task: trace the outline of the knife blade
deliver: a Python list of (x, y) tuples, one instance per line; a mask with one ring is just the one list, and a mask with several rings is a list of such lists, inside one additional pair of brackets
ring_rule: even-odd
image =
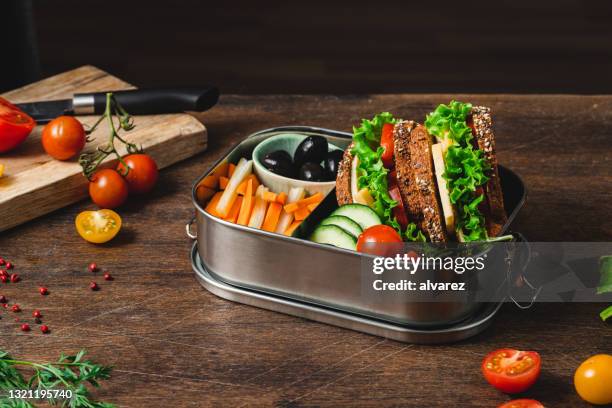
[[(208, 110), (217, 103), (219, 96), (219, 90), (213, 86), (173, 88), (163, 89), (141, 89), (122, 91), (111, 91), (119, 104), (130, 114), (139, 115), (177, 113), (188, 111), (202, 112)], [(61, 115), (83, 115), (102, 114), (105, 110), (107, 92), (99, 92), (95, 93), (82, 93), (74, 94), (72, 99), (27, 102), (15, 105), (28, 114), (40, 124), (46, 123)]]

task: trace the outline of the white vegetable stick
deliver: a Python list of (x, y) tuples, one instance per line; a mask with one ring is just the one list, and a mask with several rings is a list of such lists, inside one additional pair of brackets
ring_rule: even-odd
[[(280, 234), (284, 234), (284, 233), (293, 221), (294, 217), (294, 213), (286, 213), (283, 208), (275, 232)], [(305, 194), (304, 188), (300, 187), (296, 187), (290, 189), (287, 200), (287, 203), (292, 203), (304, 198)]]
[(263, 193), (268, 190), (267, 188), (262, 185), (260, 185), (256, 191), (255, 197), (255, 204), (248, 225), (250, 227), (257, 228), (261, 228), (265, 218), (266, 210), (267, 212), (268, 203), (263, 198)]
[(230, 211), (233, 203), (237, 196), (237, 188), (244, 179), (252, 173), (252, 161), (242, 158), (238, 163), (233, 174), (228, 183), (217, 205), (216, 210), (222, 218), (226, 217)]

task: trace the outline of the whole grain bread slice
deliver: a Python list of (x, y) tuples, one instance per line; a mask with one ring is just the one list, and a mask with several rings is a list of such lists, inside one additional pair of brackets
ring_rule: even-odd
[(410, 134), (417, 125), (415, 121), (400, 121), (395, 124), (393, 132), (394, 146), (394, 157), (397, 180), (401, 198), (405, 208), (406, 214), (410, 222), (421, 223), (423, 218), (420, 196), (412, 177), (412, 167), (409, 144), (410, 140)]
[[(448, 242), (448, 236), (444, 224), (435, 173), (431, 150), (432, 142), (432, 138), (428, 133), (425, 127), (421, 125), (417, 125), (410, 133), (408, 146), (410, 151), (411, 177), (409, 183), (414, 183), (414, 189), (417, 193), (417, 202), (419, 203), (421, 211), (420, 227), (424, 234), (428, 237), (431, 242)], [(398, 182), (400, 177), (398, 173)]]
[(483, 151), (485, 158), (490, 166), (489, 180), (484, 186), (486, 198), (489, 209), (486, 219), (487, 232), (489, 236), (494, 237), (500, 235), (504, 226), (508, 220), (504, 206), (503, 194), (499, 177), (498, 164), (495, 148), (495, 139), (492, 127), (492, 121), (490, 108), (482, 106), (474, 106), (472, 109), (472, 118), (476, 139), (479, 149)]
[(339, 165), (336, 180), (336, 194), (338, 205), (342, 206), (353, 202), (351, 188), (351, 170), (353, 158), (351, 151), (353, 144), (351, 144), (345, 151), (342, 159)]

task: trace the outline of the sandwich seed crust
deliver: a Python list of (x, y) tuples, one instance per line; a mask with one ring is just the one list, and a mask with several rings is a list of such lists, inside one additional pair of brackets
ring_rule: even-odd
[(431, 150), (432, 138), (423, 126), (411, 121), (399, 121), (394, 128), (394, 140), (397, 177), (401, 195), (409, 217), (409, 221), (415, 222), (431, 242), (448, 242), (448, 237), (444, 224), (438, 193)]
[(340, 206), (353, 203), (351, 188), (351, 170), (353, 158), (351, 151), (353, 144), (351, 143), (344, 152), (343, 157), (339, 165), (336, 180), (336, 195), (337, 201)]
[(409, 143), (412, 130), (417, 126), (416, 122), (412, 121), (399, 121), (394, 127), (393, 133), (394, 143), (394, 156), (397, 179), (401, 197), (404, 204), (408, 219), (420, 225), (422, 217), (418, 191), (417, 186), (412, 180), (412, 166)]
[(500, 235), (507, 221), (507, 217), (504, 205), (503, 194), (499, 177), (498, 164), (495, 148), (495, 139), (492, 127), (492, 120), (490, 108), (482, 106), (474, 106), (471, 113), (475, 132), (475, 137), (478, 144), (478, 148), (483, 151), (485, 158), (490, 166), (491, 170), (488, 181), (485, 185), (485, 193), (489, 209), (489, 214), (485, 217), (488, 236), (494, 237)]

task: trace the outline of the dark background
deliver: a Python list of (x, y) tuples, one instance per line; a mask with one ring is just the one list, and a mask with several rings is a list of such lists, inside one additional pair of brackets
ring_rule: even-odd
[(139, 86), (158, 86), (194, 83), (215, 83), (226, 93), (341, 93), (446, 92), (612, 93), (612, 2), (607, 0), (591, 1), (565, 0), (416, 2), (398, 1), (239, 1), (211, 3), (193, 0), (157, 1), (99, 0), (4, 0), (0, 25), (4, 40), (0, 89), (6, 90), (36, 79), (85, 64), (93, 64)]

